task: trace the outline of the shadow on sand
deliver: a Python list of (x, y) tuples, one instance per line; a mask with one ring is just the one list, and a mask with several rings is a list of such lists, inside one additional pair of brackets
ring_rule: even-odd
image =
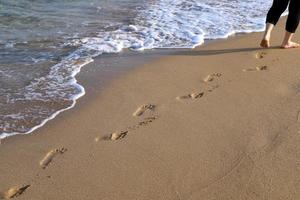
[[(234, 48), (216, 50), (193, 50), (177, 51), (170, 54), (172, 55), (176, 55), (193, 56), (203, 56), (218, 55), (231, 53), (248, 52), (256, 51), (267, 50), (259, 47), (256, 48), (240, 48), (232, 49)], [(269, 47), (268, 49), (280, 49), (280, 46)]]

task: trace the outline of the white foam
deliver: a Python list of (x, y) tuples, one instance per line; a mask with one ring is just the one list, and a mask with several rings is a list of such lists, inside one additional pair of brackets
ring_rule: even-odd
[(126, 48), (134, 50), (143, 50), (157, 48), (193, 48), (204, 43), (206, 39), (226, 38), (237, 33), (245, 32), (246, 33), (254, 32), (263, 30), (265, 25), (265, 19), (266, 13), (271, 4), (271, 0), (256, 0), (258, 1), (244, 0), (233, 1), (223, 0), (214, 1), (208, 0), (161, 0), (150, 3), (145, 6), (145, 10), (142, 10), (134, 20), (134, 24), (122, 25), (119, 29), (112, 31), (99, 33), (97, 37), (89, 38), (84, 38), (80, 40), (72, 41), (76, 44), (81, 44), (83, 49), (92, 49), (98, 51), (99, 54), (106, 53), (114, 53)]
[[(87, 59), (86, 61), (78, 65), (77, 64), (77, 68), (72, 74), (73, 80), (72, 85), (77, 88), (80, 92), (77, 93), (79, 94), (72, 95), (71, 99), (72, 99), (73, 102), (72, 103), (70, 106), (63, 109), (57, 111), (53, 113), (49, 116), (47, 118), (43, 119), (39, 125), (33, 127), (26, 131), (21, 133), (19, 132), (4, 132), (0, 134), (0, 139), (4, 139), (4, 138), (19, 134), (27, 134), (32, 133), (32, 132), (46, 124), (49, 120), (53, 119), (59, 114), (74, 107), (76, 103), (77, 100), (81, 97), (85, 95), (85, 90), (82, 86), (78, 84), (76, 79), (75, 78), (76, 74), (79, 73), (81, 68), (85, 65), (94, 61), (91, 59)], [(16, 120), (21, 119), (26, 119), (26, 114), (28, 113), (18, 113), (14, 114), (6, 115), (5, 117), (11, 118)], [(39, 94), (38, 96), (40, 97), (36, 98), (34, 97), (30, 99), (39, 99), (44, 100)], [(30, 93), (33, 94), (35, 93)], [(48, 97), (43, 97), (46, 98)], [(36, 114), (38, 113), (33, 113)], [(10, 126), (12, 125), (7, 125)]]

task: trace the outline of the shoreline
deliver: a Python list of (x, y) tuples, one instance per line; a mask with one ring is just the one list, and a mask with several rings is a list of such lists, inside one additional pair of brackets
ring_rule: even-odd
[[(297, 155), (300, 151), (297, 145), (300, 140), (298, 134), (297, 113), (300, 97), (298, 93), (299, 84), (297, 67), (300, 63), (296, 58), (300, 50), (263, 49), (257, 48), (261, 33), (251, 33), (202, 46), (192, 50), (177, 51), (170, 55), (157, 57), (147, 63), (140, 55), (142, 66), (136, 66), (117, 75), (101, 89), (98, 88), (102, 80), (97, 80), (99, 59), (84, 68), (76, 80), (85, 86), (87, 94), (78, 101), (75, 108), (62, 113), (33, 134), (10, 137), (3, 140), (0, 149), (1, 162), (0, 169), (0, 197), (10, 188), (28, 186), (17, 199), (165, 199), (285, 199), (292, 194), (295, 198), (299, 197), (297, 182), (299, 177)], [(278, 44), (282, 37), (283, 19), (274, 33), (274, 43)], [(116, 132), (116, 141), (101, 140)], [(299, 39), (298, 33), (295, 39)]]
[[(238, 37), (241, 37), (246, 34), (257, 33), (261, 31), (253, 31), (251, 32), (239, 32), (234, 34), (230, 34), (224, 38), (212, 39), (205, 41), (205, 43), (197, 45), (192, 48), (163, 48), (153, 49), (141, 51), (131, 51), (127, 49), (117, 53), (111, 54), (106, 54), (100, 55), (94, 58), (90, 58), (94, 61), (88, 61), (88, 63), (81, 66), (79, 71), (74, 77), (75, 83), (80, 89), (83, 93), (78, 94), (73, 97), (73, 102), (70, 106), (63, 109), (59, 110), (54, 113), (48, 118), (43, 120), (42, 123), (36, 126), (32, 127), (32, 129), (25, 133), (3, 133), (4, 136), (0, 136), (0, 141), (5, 139), (11, 137), (18, 135), (24, 135), (33, 134), (38, 129), (42, 128), (45, 124), (54, 119), (59, 115), (64, 112), (74, 108), (76, 105), (79, 99), (86, 95), (86, 90), (83, 84), (79, 84), (81, 75), (83, 69), (95, 67), (94, 63), (96, 59), (98, 64), (104, 62), (99, 60), (105, 59), (104, 60), (105, 63), (107, 59), (124, 59), (126, 64), (124, 69), (121, 69), (119, 65), (123, 64), (118, 62), (117, 66), (110, 70), (110, 74), (100, 69), (96, 70), (98, 75), (100, 75), (100, 79), (105, 79), (105, 81), (101, 81), (101, 88), (103, 88), (112, 81), (114, 76), (118, 77), (118, 74), (127, 73), (132, 70), (141, 65), (151, 62), (150, 60), (154, 60), (160, 57), (171, 55), (175, 55), (179, 52), (189, 52), (194, 50), (198, 48), (204, 48), (208, 45), (220, 42)], [(132, 57), (139, 61), (130, 61), (128, 57)], [(112, 61), (107, 65), (113, 65)], [(87, 83), (88, 86), (93, 83)], [(83, 83), (87, 81), (83, 79)]]
[[(111, 54), (106, 54), (100, 55), (92, 59), (92, 61), (87, 61), (87, 64), (83, 64), (79, 69), (79, 70), (74, 77), (74, 84), (83, 92), (76, 95), (72, 98), (73, 103), (70, 106), (60, 110), (58, 110), (50, 116), (42, 121), (39, 125), (32, 127), (32, 129), (25, 133), (1, 133), (0, 141), (5, 139), (9, 137), (13, 137), (17, 135), (24, 135), (33, 134), (36, 130), (41, 128), (50, 121), (55, 119), (58, 115), (75, 107), (79, 99), (86, 95), (86, 89), (83, 84), (88, 80), (82, 77), (84, 83), (79, 85), (80, 81), (81, 74), (83, 69), (88, 68), (93, 68), (108, 62), (108, 66), (112, 68), (110, 73), (106, 73), (105, 70), (97, 69), (96, 72), (100, 77), (100, 79), (105, 79), (105, 81), (101, 81), (101, 87), (96, 89), (103, 88), (121, 74), (129, 72), (139, 66), (143, 65), (161, 57), (171, 55), (175, 55), (179, 52), (186, 52), (193, 51), (194, 49), (206, 47), (208, 45), (220, 42), (225, 40), (232, 39), (236, 37), (241, 37), (246, 34), (256, 33), (260, 31), (254, 31), (252, 32), (243, 32), (234, 34), (230, 34), (224, 38), (212, 39), (207, 40), (205, 43), (197, 45), (192, 48), (163, 48), (153, 49), (141, 51), (133, 51), (126, 49), (120, 52)], [(110, 59), (120, 59), (124, 60), (117, 64), (113, 64), (113, 61), (106, 61)], [(124, 68), (119, 67), (125, 63), (126, 63)], [(94, 65), (95, 60), (97, 60), (97, 65)], [(87, 83), (88, 87), (93, 83)], [(99, 78), (92, 78), (95, 80), (99, 80)], [(136, 59), (133, 61), (129, 58)], [(85, 70), (90, 72), (92, 70)], [(113, 67), (109, 65), (115, 65)], [(94, 88), (97, 86), (93, 86)]]

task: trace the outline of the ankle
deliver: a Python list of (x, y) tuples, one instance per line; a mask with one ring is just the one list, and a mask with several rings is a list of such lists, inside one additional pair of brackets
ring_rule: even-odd
[(266, 35), (263, 37), (263, 40), (270, 41), (270, 36)]
[(294, 43), (290, 40), (285, 40), (282, 42), (282, 46), (292, 44), (290, 43)]

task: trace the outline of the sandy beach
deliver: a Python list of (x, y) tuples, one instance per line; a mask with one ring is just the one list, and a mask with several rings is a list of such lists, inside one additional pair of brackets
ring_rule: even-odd
[[(283, 34), (285, 18), (283, 18), (274, 32), (272, 42), (273, 48), (261, 50), (258, 46), (262, 33), (245, 34), (205, 45), (192, 50), (179, 50), (167, 56), (162, 56), (123, 72), (103, 87), (98, 86), (97, 73), (86, 73), (98, 64), (98, 60), (84, 68), (78, 79), (87, 89), (87, 95), (80, 99), (74, 108), (63, 113), (32, 134), (13, 136), (1, 141), (0, 152), (0, 199), (41, 200), (175, 200), (238, 200), (277, 200), (300, 199), (300, 114), (300, 61), (299, 57), (300, 49), (283, 50), (279, 47)], [(300, 41), (300, 37), (297, 33), (294, 39)]]

